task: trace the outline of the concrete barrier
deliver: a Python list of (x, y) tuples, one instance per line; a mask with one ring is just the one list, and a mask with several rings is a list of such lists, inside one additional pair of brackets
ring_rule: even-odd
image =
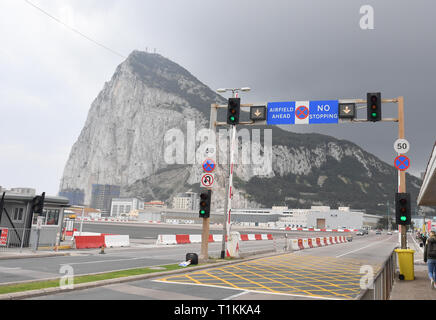
[(289, 241), (290, 245), (290, 249), (291, 247), (293, 251), (297, 251), (302, 249), (300, 248), (298, 239), (290, 239)]
[(309, 248), (314, 248), (313, 240), (314, 239), (311, 238), (307, 239)]
[(86, 236), (82, 236), (76, 236), (74, 240), (76, 249), (82, 249), (99, 248), (103, 246), (105, 246), (105, 236), (100, 235)]
[[(201, 243), (202, 240), (201, 235), (158, 235), (156, 243), (157, 245), (162, 244), (184, 244), (197, 243)], [(247, 234), (241, 235), (238, 233), (239, 241), (251, 241), (270, 240), (274, 240), (273, 235), (269, 234)], [(222, 242), (222, 235), (209, 235), (209, 242)]]
[(357, 229), (328, 229), (324, 228), (320, 229), (314, 228), (295, 228), (288, 227), (284, 228), (280, 228), (280, 229), (288, 231), (298, 231), (317, 232), (356, 232), (359, 230)]
[(106, 247), (126, 247), (130, 246), (129, 235), (105, 235), (104, 238)]

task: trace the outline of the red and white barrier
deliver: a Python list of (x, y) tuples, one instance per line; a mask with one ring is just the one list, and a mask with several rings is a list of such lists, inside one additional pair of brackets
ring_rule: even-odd
[[(202, 239), (201, 240), (202, 235), (158, 235), (156, 243), (158, 245), (163, 244), (167, 245), (180, 244), (201, 243)], [(239, 238), (240, 241), (249, 241), (270, 240), (274, 240), (272, 234), (247, 234), (243, 235), (240, 235)], [(222, 235), (209, 235), (209, 243), (214, 242), (222, 242)]]
[(307, 228), (293, 228), (287, 227), (283, 229), (287, 231), (299, 231), (318, 232), (356, 232), (359, 230), (357, 229), (325, 229)]
[(103, 234), (88, 232), (82, 232), (80, 236), (80, 232), (74, 232), (73, 240), (75, 244), (75, 248), (78, 249), (101, 248), (102, 246), (107, 247), (125, 247), (130, 246), (130, 240), (129, 235), (119, 235)]
[(346, 243), (347, 241), (346, 237), (342, 236), (338, 236), (340, 237), (332, 237), (314, 238), (310, 238), (302, 239), (304, 238), (294, 239), (290, 239), (289, 242), (289, 247), (294, 251), (295, 251), (314, 248), (318, 247), (322, 247), (330, 245), (342, 243)]

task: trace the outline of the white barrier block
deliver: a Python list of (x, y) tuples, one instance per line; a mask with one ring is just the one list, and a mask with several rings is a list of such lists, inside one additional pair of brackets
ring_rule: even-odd
[(310, 249), (310, 247), (308, 243), (308, 239), (303, 239), (303, 247), (306, 249)]
[(291, 239), (290, 242), (291, 242), (291, 246), (292, 250), (296, 251), (297, 250), (301, 250), (299, 246), (298, 245), (298, 239)]
[(165, 245), (173, 244), (177, 244), (176, 237), (175, 235), (159, 235), (157, 240), (156, 242), (157, 246), (159, 244), (167, 244)]
[(202, 241), (202, 235), (190, 235), (190, 237), (189, 238), (191, 243), (201, 243)]
[(316, 238), (310, 238), (312, 239), (312, 243), (313, 247), (319, 247), (319, 245), (317, 243)]
[(214, 242), (222, 242), (222, 234), (214, 234), (213, 237)]
[(126, 247), (130, 246), (129, 235), (105, 235), (105, 243), (106, 247)]
[(250, 240), (256, 240), (255, 235), (256, 234), (248, 234), (248, 240), (252, 241)]

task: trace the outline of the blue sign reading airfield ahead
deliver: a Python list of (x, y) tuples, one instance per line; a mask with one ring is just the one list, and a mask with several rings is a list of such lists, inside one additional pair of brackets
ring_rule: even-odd
[(338, 123), (338, 110), (339, 104), (338, 100), (329, 100), (325, 101), (308, 101), (309, 107), (309, 113), (307, 116), (307, 109), (305, 109), (304, 104), (301, 106), (296, 106), (296, 102), (276, 102), (268, 103), (268, 110), (267, 125), (292, 125), (296, 124), (295, 117), (296, 119), (296, 109), (298, 109), (298, 124), (323, 124)]
[(272, 103), (268, 103), (268, 111), (267, 124), (270, 125), (293, 124), (295, 124), (295, 102), (274, 102)]

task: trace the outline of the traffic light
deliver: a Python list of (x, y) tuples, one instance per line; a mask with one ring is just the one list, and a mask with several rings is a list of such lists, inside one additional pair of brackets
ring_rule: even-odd
[(200, 198), (200, 204), (199, 217), (202, 218), (209, 218), (210, 216), (211, 199), (212, 191), (210, 190), (207, 192), (201, 193)]
[(42, 196), (38, 196), (34, 197), (32, 204), (32, 208), (34, 213), (38, 213), (41, 214), (43, 213), (45, 196), (45, 191), (44, 193), (43, 191)]
[(370, 121), (374, 122), (381, 121), (382, 119), (382, 112), (381, 107), (382, 109), (381, 97), (381, 93), (368, 93), (367, 96), (367, 120)]
[(235, 125), (239, 124), (240, 112), (240, 98), (230, 98), (228, 102), (227, 124), (234, 125)]
[(396, 193), (396, 223), (400, 225), (410, 225), (411, 223), (411, 211), (410, 194), (408, 193)]

